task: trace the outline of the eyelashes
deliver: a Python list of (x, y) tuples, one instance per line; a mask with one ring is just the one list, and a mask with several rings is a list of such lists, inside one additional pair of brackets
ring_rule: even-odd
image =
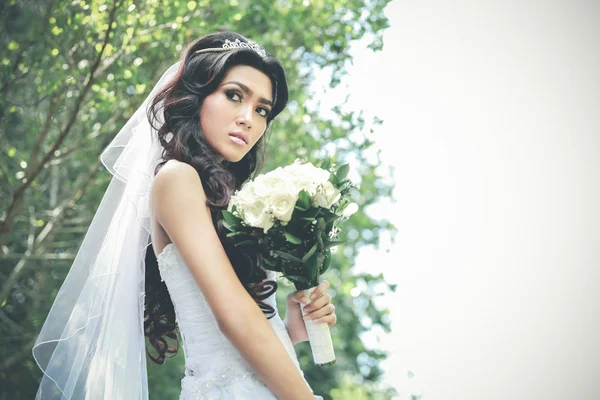
[[(242, 98), (243, 100), (243, 95), (238, 91), (234, 89), (229, 89), (225, 91), (226, 96), (232, 101), (237, 102), (241, 102)], [(265, 118), (266, 118), (270, 115), (270, 110), (264, 107), (258, 107), (257, 110), (259, 115)]]
[[(225, 92), (228, 98), (233, 101), (237, 101), (236, 102), (241, 100), (242, 96), (238, 91), (230, 89)], [(236, 96), (240, 98), (239, 99), (235, 99), (234, 97)]]

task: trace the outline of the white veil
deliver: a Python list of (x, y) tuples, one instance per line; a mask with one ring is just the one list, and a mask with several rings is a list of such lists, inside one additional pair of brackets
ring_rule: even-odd
[[(150, 235), (149, 192), (155, 168), (161, 157), (162, 148), (147, 119), (146, 109), (155, 94), (178, 72), (181, 62), (177, 62), (164, 73), (149, 95), (101, 155), (102, 164), (114, 175), (101, 202), (69, 272), (54, 302), (32, 351), (35, 360), (44, 373), (35, 399), (111, 399), (148, 400), (145, 342), (143, 327), (145, 284), (145, 255)], [(158, 123), (163, 123), (161, 110)]]

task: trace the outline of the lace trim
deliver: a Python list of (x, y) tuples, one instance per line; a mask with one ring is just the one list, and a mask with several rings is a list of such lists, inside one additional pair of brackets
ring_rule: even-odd
[(192, 370), (185, 370), (191, 374), (185, 376), (182, 380), (182, 391), (180, 399), (191, 400), (211, 400), (222, 399), (224, 393), (231, 393), (233, 389), (239, 385), (249, 391), (265, 386), (254, 372), (236, 370), (231, 367), (227, 367), (218, 374), (216, 378), (210, 378), (202, 379), (194, 376)]

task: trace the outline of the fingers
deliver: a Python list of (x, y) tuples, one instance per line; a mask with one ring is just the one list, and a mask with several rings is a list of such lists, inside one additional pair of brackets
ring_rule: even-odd
[(310, 302), (309, 298), (305, 294), (303, 290), (299, 290), (297, 291), (296, 291), (291, 294), (291, 298), (294, 303), (298, 303), (307, 304)]
[(316, 289), (312, 292), (310, 296), (310, 300), (314, 300), (322, 296), (329, 287), (329, 282), (326, 280), (322, 280), (324, 281), (320, 282)]
[(337, 321), (337, 317), (334, 311), (332, 313), (325, 315), (322, 317), (313, 320), (313, 323), (318, 324), (322, 323), (326, 323), (328, 324), (330, 328), (334, 326), (335, 325)]
[[(324, 280), (312, 291), (310, 298), (305, 295), (303, 290), (299, 290), (291, 294), (291, 300), (296, 303), (302, 303), (306, 305), (312, 302), (312, 301), (321, 297), (325, 294), (325, 292), (330, 286), (328, 280)], [(328, 298), (331, 300), (331, 297)]]
[(328, 304), (331, 303), (331, 297), (329, 294), (325, 293), (320, 297), (309, 304), (304, 306), (304, 312), (308, 314), (314, 311), (322, 308)]
[(331, 303), (329, 303), (324, 306), (317, 309), (316, 310), (309, 313), (304, 316), (304, 320), (312, 320), (316, 322), (319, 318), (327, 316), (331, 314), (334, 314), (335, 310), (335, 306)]

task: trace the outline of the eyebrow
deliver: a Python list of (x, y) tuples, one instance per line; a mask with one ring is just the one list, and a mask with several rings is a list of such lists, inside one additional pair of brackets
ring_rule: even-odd
[[(252, 93), (252, 91), (249, 87), (242, 83), (237, 81), (231, 81), (223, 83), (223, 85), (228, 84), (235, 84), (239, 86), (246, 94), (248, 94)], [(268, 105), (272, 107), (273, 103), (270, 101), (264, 98), (259, 98), (260, 103)]]

